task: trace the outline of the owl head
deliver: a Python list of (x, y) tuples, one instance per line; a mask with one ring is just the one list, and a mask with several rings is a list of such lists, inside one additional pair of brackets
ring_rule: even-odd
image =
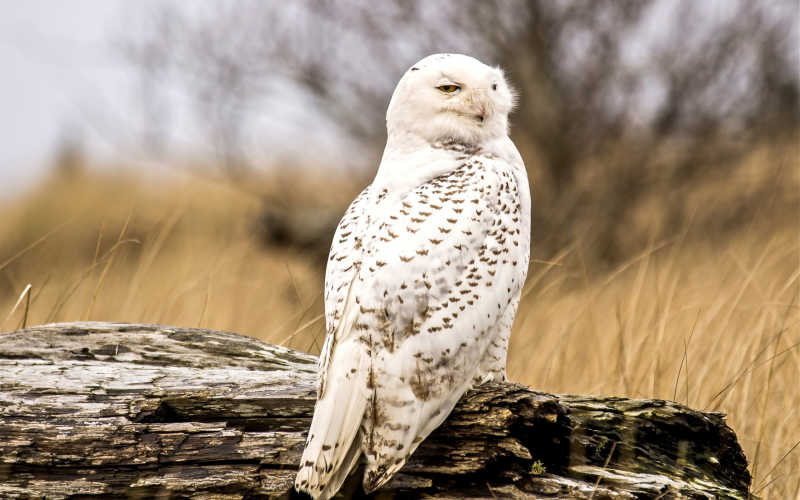
[(389, 136), (404, 134), (416, 135), (431, 143), (442, 140), (453, 140), (475, 145), (508, 135), (508, 115), (514, 105), (514, 93), (506, 81), (502, 70), (488, 66), (474, 58), (459, 54), (436, 54), (427, 57), (415, 64), (403, 75), (392, 96), (387, 112), (387, 129)]

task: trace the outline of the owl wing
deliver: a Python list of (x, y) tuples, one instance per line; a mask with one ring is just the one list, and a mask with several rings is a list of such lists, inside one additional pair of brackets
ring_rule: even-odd
[(339, 224), (335, 233), (326, 269), (325, 300), (327, 334), (319, 359), (319, 372), (317, 400), (299, 470), (295, 482), (295, 487), (318, 499), (328, 499), (337, 492), (361, 455), (360, 441), (356, 437), (367, 405), (368, 393), (365, 383), (369, 359), (361, 346), (356, 343), (351, 332), (357, 308), (352, 298), (353, 286), (360, 265), (359, 257), (364, 247), (358, 236), (364, 232), (369, 223), (365, 207), (371, 204), (371, 190), (368, 186), (351, 204)]
[(444, 421), (462, 395), (473, 385), (481, 361), (487, 356), (497, 328), (510, 328), (509, 315), (513, 317), (527, 270), (529, 255), (529, 217), (525, 212), (519, 190), (528, 188), (524, 173), (497, 159), (474, 157), (470, 162), (415, 189), (386, 210), (367, 235), (375, 251), (364, 256), (361, 271), (350, 292), (360, 311), (355, 329), (370, 357), (368, 378), (372, 387), (362, 429), (367, 466), (364, 478), (365, 491), (374, 491), (392, 477), (424, 438)]
[(319, 397), (296, 485), (319, 498), (327, 498), (337, 491), (363, 451), (368, 460), (363, 484), (366, 491), (377, 489), (395, 473), (428, 434), (442, 423), (465, 391), (473, 384), (480, 362), (486, 354), (499, 322), (516, 303), (527, 269), (529, 231), (520, 198), (521, 174), (497, 159), (476, 157), (458, 167), (400, 195), (369, 187), (353, 204), (336, 233), (326, 275), (326, 305), (328, 333), (321, 357), (321, 379)]

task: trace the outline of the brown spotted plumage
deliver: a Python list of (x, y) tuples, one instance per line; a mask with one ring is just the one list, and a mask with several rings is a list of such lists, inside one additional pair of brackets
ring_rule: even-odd
[(506, 351), (513, 320), (526, 274), (530, 247), (530, 198), (524, 165), (507, 133), (507, 115), (511, 108), (511, 94), (501, 72), (465, 56), (443, 54), (423, 59), (399, 81), (387, 114), (388, 142), (377, 176), (349, 207), (337, 229), (327, 266), (325, 292), (327, 336), (320, 358), (320, 379), (317, 405), (295, 485), (315, 498), (331, 498), (360, 460), (365, 463), (363, 486), (368, 493), (380, 487), (398, 471), (424, 438), (445, 420), (460, 397), (472, 385), (505, 378)]

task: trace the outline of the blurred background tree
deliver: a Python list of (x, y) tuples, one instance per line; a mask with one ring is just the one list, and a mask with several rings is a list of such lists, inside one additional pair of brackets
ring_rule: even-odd
[[(690, 220), (713, 231), (727, 231), (753, 221), (764, 198), (783, 203), (792, 196), (780, 178), (791, 175), (785, 158), (772, 158), (745, 197), (721, 210), (696, 210), (713, 199), (689, 201), (688, 184), (713, 177), (733, 176), (743, 157), (764, 141), (796, 142), (798, 135), (800, 92), (797, 1), (719, 2), (613, 0), (552, 2), (467, 0), (442, 4), (421, 1), (341, 2), (308, 0), (285, 5), (266, 2), (224, 3), (193, 12), (166, 8), (153, 12), (148, 38), (121, 44), (128, 61), (139, 69), (148, 144), (165, 144), (162, 88), (177, 86), (191, 99), (194, 115), (218, 153), (219, 164), (242, 184), (252, 184), (258, 173), (244, 143), (270, 133), (263, 114), (278, 119), (272, 109), (287, 98), (313, 109), (312, 120), (322, 122), (358, 153), (330, 161), (356, 166), (354, 184), (363, 188), (377, 167), (385, 137), (383, 116), (394, 85), (408, 66), (426, 54), (445, 51), (462, 52), (504, 67), (520, 95), (512, 134), (526, 161), (534, 184), (536, 244), (541, 255), (550, 255), (579, 238), (590, 254), (613, 264), (654, 240), (672, 237)], [(274, 200), (267, 201), (261, 227), (269, 241), (277, 225), (299, 225), (276, 211)], [(643, 206), (660, 196), (658, 224), (638, 222)]]

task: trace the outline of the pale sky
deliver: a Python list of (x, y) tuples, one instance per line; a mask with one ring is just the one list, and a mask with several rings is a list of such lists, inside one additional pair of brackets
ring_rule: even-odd
[[(134, 40), (150, 12), (162, 4), (182, 5), (176, 0), (138, 0), (134, 2), (119, 0), (24, 1), (0, 0), (0, 60), (3, 76), (0, 80), (0, 138), (0, 197), (12, 196), (30, 185), (48, 169), (57, 146), (67, 136), (77, 138), (84, 146), (88, 155), (98, 163), (108, 162), (137, 163), (143, 160), (134, 156), (136, 149), (128, 135), (137, 124), (133, 116), (135, 108), (136, 75), (115, 50), (115, 45), (123, 39)], [(197, 140), (191, 125), (184, 120), (170, 123), (170, 134), (203, 154), (201, 141)], [(280, 138), (294, 132), (286, 128), (271, 126), (269, 132), (274, 143), (298, 145), (298, 141), (287, 141)], [(320, 151), (332, 146), (334, 139), (323, 131), (311, 141)]]
[(0, 108), (3, 118), (0, 123), (0, 197), (29, 184), (46, 168), (56, 145), (67, 130), (86, 141), (97, 154), (110, 154), (112, 146), (93, 129), (91, 114), (98, 110), (118, 112), (123, 104), (118, 98), (128, 72), (113, 58), (108, 41), (111, 27), (118, 23), (123, 0), (85, 0), (65, 2), (37, 0), (27, 1), (0, 0), (0, 60), (4, 76), (0, 80)]
[[(177, 0), (25, 0), (0, 0), (0, 62), (3, 76), (0, 80), (0, 198), (11, 196), (30, 185), (49, 168), (56, 147), (66, 137), (74, 137), (83, 144), (89, 156), (98, 163), (120, 161), (127, 163), (143, 161), (135, 156), (137, 149), (129, 136), (137, 124), (136, 75), (115, 50), (115, 41), (134, 40), (141, 35), (149, 14), (161, 5), (169, 4), (173, 7), (199, 9), (214, 2), (181, 2)], [(288, 90), (286, 99), (269, 103), (268, 112), (255, 112), (260, 132), (252, 140), (270, 155), (332, 157), (344, 150), (340, 137), (334, 137), (330, 124), (320, 123), (320, 116), (313, 114), (313, 106)], [(667, 35), (672, 1), (660, 2), (634, 36), (625, 55), (632, 65), (648, 63), (649, 46)], [(206, 144), (197, 137), (195, 120), (188, 114), (181, 116), (181, 99), (170, 96), (171, 120), (167, 126), (171, 139), (202, 157)], [(730, 0), (713, 0), (700, 5), (705, 24), (724, 18), (731, 6)], [(640, 113), (658, 100), (659, 85), (652, 84), (638, 109)], [(774, 15), (786, 15), (782, 10)]]

